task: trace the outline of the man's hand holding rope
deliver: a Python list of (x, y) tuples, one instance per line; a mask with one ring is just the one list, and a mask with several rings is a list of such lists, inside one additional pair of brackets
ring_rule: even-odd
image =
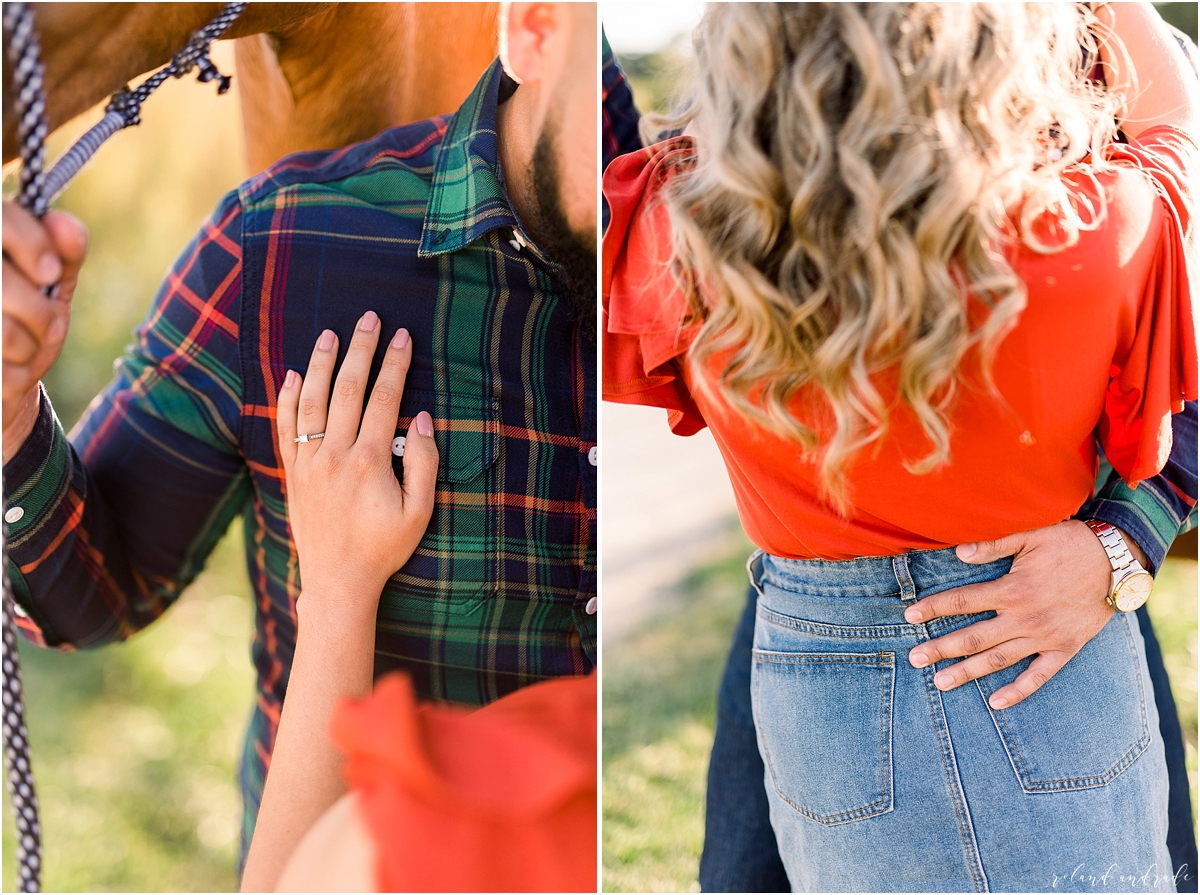
[(69, 214), (51, 211), (40, 221), (13, 202), (3, 202), (3, 459), (6, 464), (27, 439), (37, 418), (39, 406), (39, 382), (56, 361), (65, 340), (70, 320), (70, 305), (87, 248), (87, 232), (82, 223)]

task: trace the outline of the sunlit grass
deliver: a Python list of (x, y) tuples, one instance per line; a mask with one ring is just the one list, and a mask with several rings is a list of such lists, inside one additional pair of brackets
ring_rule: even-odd
[(605, 891), (695, 891), (698, 860), (703, 838), (703, 802), (708, 759), (715, 719), (715, 694), (738, 615), (744, 605), (746, 589), (745, 558), (752, 547), (740, 536), (725, 557), (688, 575), (678, 602), (619, 645), (605, 647), (603, 682), (603, 883)]
[[(216, 550), (208, 568), (161, 620), (125, 643), (74, 653), (51, 652), (23, 643), (20, 650), (25, 686), (30, 744), (42, 816), (45, 891), (230, 891), (236, 888), (235, 867), (242, 810), (235, 769), (254, 694), (254, 677), (249, 657), (252, 615), (238, 524)], [(6, 819), (2, 858), (5, 888), (10, 891), (14, 877), (12, 826)]]
[(1163, 661), (1170, 678), (1183, 732), (1194, 822), (1197, 815), (1197, 589), (1197, 565), (1195, 561), (1169, 560), (1159, 574), (1153, 594), (1147, 605), (1163, 654)]

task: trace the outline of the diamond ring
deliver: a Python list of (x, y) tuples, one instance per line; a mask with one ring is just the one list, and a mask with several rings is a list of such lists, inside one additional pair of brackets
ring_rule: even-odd
[(325, 437), (325, 432), (311, 434), (303, 434), (298, 437), (293, 439), (294, 443), (298, 443), (303, 444), (307, 443), (311, 440)]

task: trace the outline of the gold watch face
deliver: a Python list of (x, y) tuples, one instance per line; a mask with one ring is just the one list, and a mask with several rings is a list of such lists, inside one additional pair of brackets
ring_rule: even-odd
[(1112, 595), (1112, 601), (1117, 609), (1124, 612), (1135, 610), (1144, 604), (1150, 595), (1153, 584), (1153, 578), (1147, 571), (1139, 569), (1130, 573), (1119, 581)]

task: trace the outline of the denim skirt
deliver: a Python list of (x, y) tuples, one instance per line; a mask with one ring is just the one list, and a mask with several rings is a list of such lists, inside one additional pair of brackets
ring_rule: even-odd
[(934, 673), (951, 662), (916, 670), (906, 657), (916, 645), (995, 614), (955, 616), (913, 626), (902, 617), (906, 606), (940, 591), (1000, 577), (1011, 568), (1011, 558), (987, 565), (963, 564), (950, 549), (838, 562), (787, 560), (756, 552), (748, 565), (758, 596), (752, 671), (752, 700), (772, 823), (793, 890), (867, 892), (1117, 892), (1176, 891), (1166, 844), (1168, 778), (1143, 643), (1134, 614), (1116, 613), (1099, 633), (1043, 687), (1021, 702), (997, 712), (987, 705), (987, 698), (1029, 666), (1029, 659), (943, 694), (933, 684)]

